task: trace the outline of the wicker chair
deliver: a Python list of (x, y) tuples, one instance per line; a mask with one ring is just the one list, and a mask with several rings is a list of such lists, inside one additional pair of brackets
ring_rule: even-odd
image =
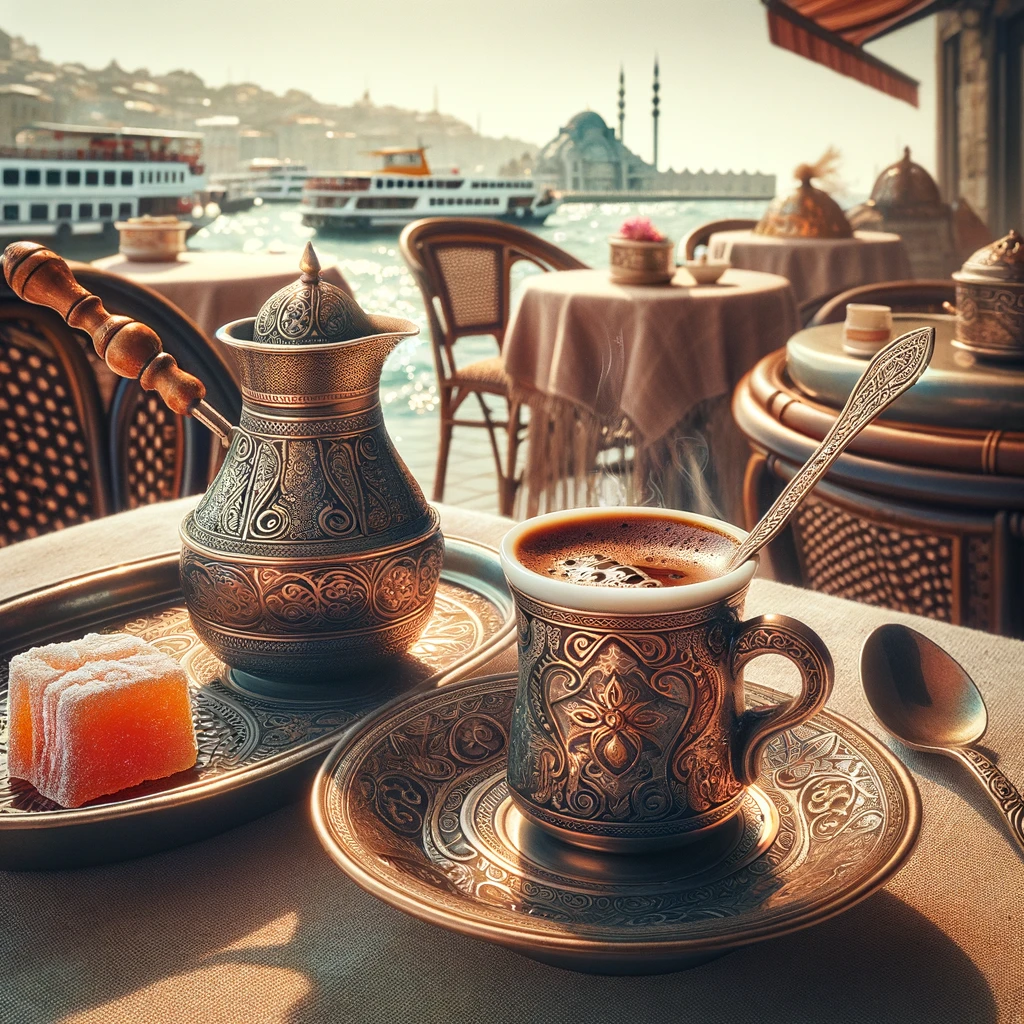
[(844, 291), (824, 302), (810, 320), (808, 326), (840, 322), (845, 320), (847, 303), (887, 304), (895, 312), (940, 313), (944, 311), (944, 302), (953, 303), (955, 298), (955, 288), (953, 280), (911, 280), (868, 284)]
[[(422, 293), (430, 325), (435, 365), (440, 388), (441, 422), (433, 500), (442, 501), (453, 428), (460, 425), (487, 429), (498, 476), (500, 513), (510, 515), (519, 483), (516, 473), (518, 450), (525, 428), (518, 403), (511, 399), (500, 355), (457, 366), (455, 347), (461, 337), (493, 335), (500, 353), (509, 319), (511, 266), (525, 260), (547, 271), (586, 269), (585, 264), (526, 230), (500, 222), (475, 218), (430, 218), (407, 225), (400, 238), (400, 247)], [(482, 411), (482, 420), (456, 418), (460, 408), (469, 397), (474, 395)], [(488, 395), (504, 398), (508, 412), (504, 421), (497, 419), (484, 398)], [(506, 449), (503, 461), (496, 433), (506, 431)]]
[(750, 219), (723, 219), (706, 223), (694, 229), (685, 239), (683, 243), (683, 252), (685, 259), (690, 260), (695, 258), (696, 248), (700, 245), (707, 245), (712, 234), (717, 232), (750, 229), (756, 226), (757, 221)]
[[(0, 289), (0, 546), (119, 511), (204, 490), (220, 462), (222, 449), (202, 426), (172, 414), (154, 393), (142, 391), (137, 382), (116, 377), (95, 354), (87, 337), (68, 327), (54, 311), (19, 300), (4, 284)], [(167, 351), (206, 383), (210, 402), (230, 417), (236, 416), (242, 400), (227, 366), (199, 330), (184, 314), (162, 297), (143, 286), (84, 264), (71, 264), (80, 284), (100, 297), (109, 311), (146, 322), (159, 334)]]

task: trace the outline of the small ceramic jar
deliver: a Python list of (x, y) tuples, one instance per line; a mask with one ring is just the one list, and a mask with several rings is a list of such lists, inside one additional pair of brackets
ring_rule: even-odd
[(175, 216), (163, 216), (153, 217), (148, 215), (115, 223), (120, 235), (119, 252), (128, 260), (135, 262), (163, 262), (175, 260), (180, 252), (185, 251), (185, 239), (191, 225), (188, 221), (180, 220)]
[(674, 245), (671, 239), (663, 239), (659, 241), (639, 241), (626, 238), (620, 235), (613, 235), (609, 237), (610, 249), (610, 276), (613, 281), (624, 284), (658, 284), (670, 282), (675, 273)]

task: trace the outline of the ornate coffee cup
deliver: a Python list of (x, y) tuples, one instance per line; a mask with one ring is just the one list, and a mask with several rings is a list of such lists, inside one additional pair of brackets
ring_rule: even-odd
[[(757, 780), (762, 752), (774, 736), (805, 721), (825, 704), (833, 684), (833, 664), (827, 648), (814, 632), (795, 619), (773, 613), (742, 620), (743, 603), (757, 560), (717, 576), (746, 534), (732, 525), (690, 513), (648, 508), (591, 508), (552, 513), (516, 525), (503, 540), (500, 557), (517, 606), (519, 682), (510, 731), (508, 786), (515, 805), (528, 821), (568, 844), (619, 853), (658, 849), (712, 836), (739, 811), (746, 788)], [(704, 570), (693, 582), (658, 583), (657, 564), (621, 564), (608, 556), (606, 539), (627, 523), (664, 531), (669, 543), (677, 536), (699, 556)], [(771, 652), (795, 663), (803, 679), (799, 695), (774, 706), (745, 708), (743, 668), (752, 659)], [(524, 564), (524, 544), (552, 529), (576, 529), (594, 548), (544, 570)]]

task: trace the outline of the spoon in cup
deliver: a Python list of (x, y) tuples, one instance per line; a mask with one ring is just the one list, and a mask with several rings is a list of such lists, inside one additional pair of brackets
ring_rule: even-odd
[(913, 750), (944, 754), (964, 764), (984, 786), (1020, 849), (1024, 853), (1024, 798), (996, 765), (973, 745), (981, 740), (987, 725), (987, 711), (982, 695), (968, 673), (948, 653), (923, 634), (900, 624), (886, 624), (874, 630), (864, 643), (859, 664), (862, 684), (875, 719), (892, 735)]
[(935, 328), (925, 327), (904, 334), (882, 349), (872, 358), (826, 437), (761, 518), (732, 557), (724, 572), (735, 570), (777, 536), (797, 507), (827, 472), (860, 431), (914, 384), (924, 372), (934, 351)]

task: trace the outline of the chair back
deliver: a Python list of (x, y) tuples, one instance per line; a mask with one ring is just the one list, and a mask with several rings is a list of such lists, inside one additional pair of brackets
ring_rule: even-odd
[(725, 231), (753, 229), (758, 221), (751, 219), (723, 219), (705, 223), (691, 231), (684, 241), (683, 246), (684, 259), (690, 260), (694, 259), (697, 247), (701, 245), (707, 245), (713, 233)]
[(586, 264), (527, 230), (497, 221), (478, 218), (428, 218), (408, 224), (400, 238), (400, 249), (422, 293), (430, 325), (436, 369), (442, 386), (456, 373), (454, 346), (459, 337), (493, 335), (501, 348), (509, 317), (511, 267), (524, 260), (546, 271), (588, 269)]
[[(202, 491), (220, 464), (222, 449), (204, 427), (170, 412), (155, 393), (143, 391), (139, 384), (114, 375), (94, 352), (88, 337), (68, 327), (56, 312), (21, 301), (3, 285), (0, 296), (0, 546), (125, 509)], [(79, 284), (100, 297), (108, 311), (145, 322), (160, 335), (165, 349), (206, 384), (210, 402), (230, 418), (237, 417), (242, 399), (226, 364), (197, 327), (173, 305), (148, 288), (85, 264), (70, 264)]]
[(944, 303), (953, 303), (955, 299), (955, 285), (951, 279), (926, 280), (922, 279), (868, 284), (844, 291), (824, 302), (810, 320), (808, 326), (841, 322), (845, 321), (847, 303), (881, 304), (891, 307), (893, 312), (914, 313), (941, 313), (945, 311)]

